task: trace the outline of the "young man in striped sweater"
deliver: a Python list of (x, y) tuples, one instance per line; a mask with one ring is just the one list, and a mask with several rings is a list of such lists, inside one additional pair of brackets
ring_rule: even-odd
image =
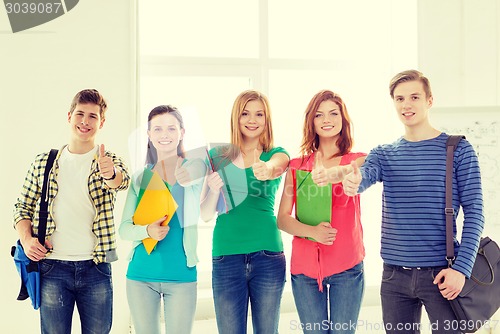
[(456, 238), (456, 226), (454, 226), (455, 242), (455, 261), (449, 269), (446, 258), (445, 186), (446, 144), (448, 135), (434, 128), (429, 121), (429, 113), (433, 100), (429, 80), (415, 69), (398, 73), (390, 82), (390, 94), (399, 118), (405, 129), (404, 135), (393, 143), (376, 147), (368, 155), (362, 167), (347, 175), (343, 183), (345, 193), (352, 196), (378, 182), (383, 182), (381, 255), (384, 263), (381, 292), (384, 325), (387, 333), (419, 333), (422, 304), (426, 307), (433, 333), (460, 333), (461, 325), (456, 319), (448, 301), (457, 297), (471, 273), (484, 223), (480, 171), (477, 157), (471, 144), (465, 140), (460, 141), (454, 154), (453, 203), (455, 219), (461, 205), (464, 215), (463, 229), (460, 246)]

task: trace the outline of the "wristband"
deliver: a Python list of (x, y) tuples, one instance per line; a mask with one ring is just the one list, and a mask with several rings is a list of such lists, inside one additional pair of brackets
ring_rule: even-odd
[(101, 177), (104, 179), (102, 180), (109, 181), (114, 180), (116, 177), (116, 169), (114, 166), (113, 173), (113, 174), (111, 178), (107, 178)]

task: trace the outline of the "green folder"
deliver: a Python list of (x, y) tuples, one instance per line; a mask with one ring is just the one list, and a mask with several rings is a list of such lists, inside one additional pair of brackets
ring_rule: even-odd
[(300, 170), (296, 170), (296, 218), (302, 223), (315, 226), (322, 222), (330, 222), (331, 217), (332, 195), (332, 185), (330, 184), (320, 187), (314, 183), (311, 177), (311, 172)]

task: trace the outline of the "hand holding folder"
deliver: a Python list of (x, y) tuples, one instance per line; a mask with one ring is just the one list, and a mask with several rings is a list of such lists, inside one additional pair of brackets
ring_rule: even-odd
[(224, 152), (227, 150), (228, 144), (215, 144), (215, 146), (209, 153), (207, 150), (207, 158), (212, 171), (208, 176), (207, 181), (215, 181), (212, 175), (216, 172), (220, 179), (218, 182), (222, 182), (221, 192), (217, 204), (217, 211), (220, 213), (224, 212), (227, 213), (243, 202), (248, 196), (248, 182), (246, 173), (246, 169), (238, 168)]
[(318, 186), (312, 179), (311, 172), (300, 170), (296, 170), (296, 184), (295, 188), (296, 192), (296, 218), (302, 223), (315, 226), (323, 222), (330, 222), (331, 218), (332, 194), (332, 187), (330, 183), (325, 186)]
[[(166, 216), (166, 219), (160, 224), (165, 227), (170, 221), (174, 214), (178, 206), (168, 188), (158, 174), (146, 168), (143, 174), (143, 178), (141, 182), (141, 187), (138, 199), (139, 203), (134, 214), (133, 219), (134, 224), (139, 225), (148, 225)], [(146, 238), (142, 240), (148, 254), (152, 252), (158, 241), (152, 238)]]

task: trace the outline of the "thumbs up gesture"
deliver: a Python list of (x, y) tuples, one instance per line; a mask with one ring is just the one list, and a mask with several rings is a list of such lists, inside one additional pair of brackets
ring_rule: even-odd
[(272, 174), (272, 167), (267, 163), (261, 160), (260, 159), (260, 154), (259, 152), (256, 148), (254, 151), (254, 162), (252, 166), (252, 168), (254, 175), (258, 180), (263, 181), (268, 180), (271, 178)]
[(160, 241), (164, 239), (168, 233), (170, 228), (168, 225), (164, 226), (161, 224), (166, 220), (167, 216), (165, 216), (148, 225), (146, 229), (149, 236), (154, 239)]
[(116, 173), (113, 161), (110, 157), (106, 156), (105, 152), (105, 148), (103, 144), (99, 146), (98, 165), (99, 171), (101, 175), (104, 180), (111, 180), (115, 178), (116, 174)]
[(329, 182), (327, 172), (325, 167), (324, 166), (322, 161), (323, 157), (322, 153), (318, 150), (315, 155), (315, 157), (313, 167), (311, 174), (311, 179), (312, 177), (313, 182), (319, 186), (326, 186)]
[(178, 158), (177, 161), (175, 170), (174, 174), (178, 183), (182, 186), (184, 187), (188, 185), (192, 180), (189, 172), (186, 168), (182, 166), (183, 160), (182, 158)]
[(359, 168), (356, 162), (355, 161), (351, 161), (352, 172), (346, 175), (342, 183), (343, 185), (344, 193), (349, 196), (354, 196), (358, 193), (358, 189), (360, 184), (362, 180), (362, 176), (360, 172)]

